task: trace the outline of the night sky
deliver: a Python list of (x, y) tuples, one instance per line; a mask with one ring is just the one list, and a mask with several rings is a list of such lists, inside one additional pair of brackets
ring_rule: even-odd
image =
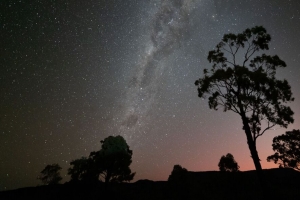
[(300, 128), (300, 36), (300, 0), (126, 0), (5, 0), (1, 0), (0, 5), (0, 143), (0, 190), (11, 189), (41, 184), (36, 178), (47, 164), (58, 163), (62, 168), (63, 183), (71, 178), (66, 176), (70, 161), (100, 149), (100, 141), (111, 135), (123, 135), (133, 152), (132, 171), (136, 172), (135, 179), (167, 180), (175, 164), (179, 164), (191, 171), (218, 170), (218, 163), (221, 156), (229, 153), (233, 154), (242, 171), (254, 169), (240, 117), (232, 112), (216, 111), (209, 109), (207, 99), (199, 99), (194, 81), (203, 76), (203, 68), (211, 68), (206, 58), (209, 51), (213, 49), (225, 33), (237, 33), (257, 25), (263, 25), (272, 36), (268, 54), (276, 54), (287, 63), (287, 67), (278, 71), (277, 78), (289, 80), (296, 101), (289, 104), (294, 112), (295, 122), (286, 129), (277, 126), (275, 130), (268, 131), (256, 142), (263, 169), (278, 166), (266, 161), (266, 157), (273, 153), (271, 144), (274, 136), (285, 133), (285, 131)]

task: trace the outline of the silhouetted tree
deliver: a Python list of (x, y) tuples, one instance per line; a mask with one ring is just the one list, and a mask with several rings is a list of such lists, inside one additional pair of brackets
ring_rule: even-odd
[(273, 145), (273, 149), (276, 153), (272, 155), (267, 157), (268, 162), (272, 161), (276, 164), (278, 163), (280, 167), (289, 167), (293, 168), (297, 170), (300, 170), (300, 130), (295, 130), (291, 131), (288, 131), (284, 134), (274, 137), (272, 147)]
[(60, 177), (60, 172), (59, 172), (62, 168), (57, 164), (51, 164), (53, 165), (48, 165), (41, 171), (39, 177), (38, 175), (38, 179), (42, 181), (44, 183), (42, 184), (49, 185), (58, 184), (62, 179), (61, 175)]
[(132, 150), (130, 150), (125, 140), (122, 136), (110, 136), (101, 141), (102, 147), (100, 151), (95, 152), (91, 152), (90, 157), (95, 164), (98, 172), (101, 178), (105, 183), (112, 182), (116, 182), (131, 181), (136, 173), (131, 173), (131, 169), (129, 167), (132, 161)]
[(191, 183), (188, 179), (188, 170), (179, 165), (174, 165), (172, 172), (168, 179), (169, 185), (172, 192), (172, 195), (175, 195), (170, 199), (191, 199), (191, 198), (188, 191), (189, 191), (191, 186), (190, 182)]
[(246, 135), (249, 149), (256, 169), (260, 178), (262, 178), (262, 169), (256, 147), (256, 142), (257, 138), (276, 125), (286, 128), (288, 124), (293, 123), (293, 111), (288, 107), (283, 104), (294, 100), (292, 96), (291, 88), (286, 80), (281, 81), (276, 79), (275, 75), (278, 68), (286, 67), (286, 63), (280, 59), (277, 55), (273, 56), (257, 53), (261, 50), (269, 50), (268, 42), (272, 39), (263, 26), (257, 26), (246, 30), (239, 34), (225, 34), (221, 42), (216, 46), (215, 50), (209, 51), (208, 60), (213, 65), (211, 70), (204, 69), (204, 77), (197, 80), (195, 84), (198, 88), (198, 96), (202, 98), (208, 93), (209, 107), (216, 110), (220, 106), (224, 108), (224, 111), (230, 110), (236, 113), (241, 117), (243, 125), (243, 129)]
[(84, 157), (82, 157), (82, 158), (71, 161), (70, 164), (72, 167), (68, 169), (68, 174), (71, 175), (71, 180), (74, 181), (75, 181), (96, 182), (99, 178), (99, 173), (97, 173), (96, 167), (92, 159)]
[(237, 162), (235, 160), (232, 154), (229, 153), (225, 156), (223, 155), (220, 160), (218, 166), (220, 171), (229, 172), (238, 172), (240, 167), (239, 167)]
[(83, 157), (80, 159), (75, 160), (70, 163), (73, 166), (68, 170), (68, 174), (71, 175), (71, 180), (76, 181), (78, 180), (81, 181), (93, 182), (99, 180), (106, 182), (116, 182), (131, 181), (136, 173), (131, 173), (131, 169), (129, 167), (132, 161), (132, 150), (130, 150), (125, 140), (122, 136), (110, 136), (101, 141), (102, 146), (101, 150), (95, 152), (91, 152), (88, 158)]
[(169, 175), (168, 181), (173, 182), (182, 182), (186, 179), (187, 171), (188, 173), (187, 169), (184, 168), (180, 165), (174, 165), (173, 169), (170, 176)]

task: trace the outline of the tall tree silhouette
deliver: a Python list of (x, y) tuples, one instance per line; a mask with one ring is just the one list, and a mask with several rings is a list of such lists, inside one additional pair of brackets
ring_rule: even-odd
[(272, 147), (273, 145), (273, 149), (276, 153), (272, 155), (267, 157), (268, 162), (272, 161), (276, 164), (278, 163), (280, 167), (289, 167), (293, 168), (297, 170), (300, 170), (300, 130), (291, 130), (293, 131), (288, 131), (284, 134), (274, 137)]
[(194, 82), (198, 89), (198, 96), (202, 98), (208, 93), (209, 108), (217, 110), (219, 106), (223, 107), (224, 111), (230, 110), (238, 114), (241, 118), (248, 145), (256, 169), (260, 175), (262, 170), (256, 147), (256, 142), (257, 138), (276, 125), (286, 128), (288, 124), (293, 123), (293, 111), (287, 106), (283, 104), (295, 100), (292, 96), (291, 87), (286, 80), (277, 80), (275, 76), (277, 69), (286, 67), (286, 63), (280, 59), (277, 55), (272, 56), (258, 53), (262, 50), (268, 50), (271, 38), (264, 27), (257, 26), (250, 29), (247, 29), (241, 33), (237, 34), (225, 34), (221, 42), (217, 45), (215, 49), (209, 52), (208, 61), (213, 64), (210, 70), (204, 69), (204, 76)]

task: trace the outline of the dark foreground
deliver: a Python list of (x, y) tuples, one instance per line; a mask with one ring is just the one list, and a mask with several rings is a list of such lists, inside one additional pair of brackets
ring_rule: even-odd
[(251, 171), (234, 173), (225, 173), (213, 171), (211, 172), (188, 172), (184, 177), (180, 177), (180, 181), (166, 182), (168, 181), (160, 181), (156, 182), (147, 180), (141, 180), (134, 183), (111, 184), (107, 186), (103, 183), (91, 184), (82, 184), (66, 183), (62, 185), (48, 186), (40, 186), (0, 192), (0, 200), (13, 199), (51, 200), (76, 200), (83, 199), (94, 200), (98, 199), (147, 200), (153, 199), (157, 200), (188, 199), (248, 199), (300, 199), (300, 173), (291, 169), (269, 169), (264, 171), (265, 177), (267, 181), (263, 189), (258, 182), (255, 171)]

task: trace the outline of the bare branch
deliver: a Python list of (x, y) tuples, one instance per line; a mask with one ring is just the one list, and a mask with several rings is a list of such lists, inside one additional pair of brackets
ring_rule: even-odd
[(272, 124), (271, 126), (268, 120), (268, 125), (261, 133), (256, 135), (255, 139), (256, 139), (260, 136), (264, 134), (265, 132), (266, 131), (274, 127), (276, 124)]

